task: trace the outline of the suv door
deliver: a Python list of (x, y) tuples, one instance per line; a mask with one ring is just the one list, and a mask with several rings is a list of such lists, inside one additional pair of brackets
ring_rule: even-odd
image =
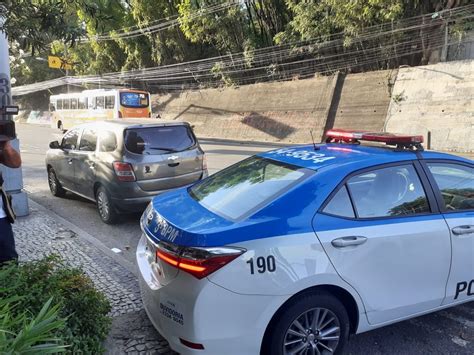
[(96, 157), (97, 137), (97, 130), (90, 128), (85, 128), (81, 136), (78, 150), (75, 153), (74, 165), (75, 177), (75, 190), (80, 194), (93, 199), (95, 199), (93, 187), (95, 180)]
[(380, 167), (350, 175), (322, 207), (313, 220), (313, 228), (340, 277), (355, 288), (363, 300), (370, 324), (380, 324), (432, 309), (441, 305), (444, 299), (451, 259), (449, 231), (443, 218), (433, 206), (434, 196), (418, 162)]
[(80, 129), (74, 129), (67, 132), (63, 137), (61, 144), (61, 150), (58, 154), (55, 167), (56, 175), (62, 186), (67, 189), (74, 190), (74, 167), (73, 162), (75, 157), (74, 152), (77, 148), (77, 143), (80, 133)]
[(126, 153), (126, 162), (132, 163), (138, 186), (145, 191), (154, 191), (165, 190), (190, 184), (200, 179), (203, 174), (203, 154), (190, 127), (186, 125), (167, 125), (165, 126), (153, 126), (127, 129), (124, 134), (124, 142)]
[(437, 187), (439, 195), (439, 200), (444, 217), (451, 233), (451, 237), (452, 253), (453, 257), (449, 279), (447, 284), (445, 304), (474, 300), (474, 167), (468, 164), (464, 165), (451, 162), (426, 162), (433, 185)]

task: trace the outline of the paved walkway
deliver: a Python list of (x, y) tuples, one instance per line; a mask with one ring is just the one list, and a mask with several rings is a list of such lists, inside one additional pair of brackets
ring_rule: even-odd
[(92, 237), (63, 219), (30, 200), (30, 216), (19, 219), (14, 225), (14, 229), (18, 252), (22, 261), (38, 259), (52, 253), (58, 254), (71, 266), (81, 267), (91, 278), (98, 289), (106, 294), (112, 305), (111, 315), (113, 319), (112, 330), (105, 344), (108, 354), (172, 354), (167, 343), (155, 330), (149, 321), (143, 308), (135, 268), (105, 247), (101, 245)]

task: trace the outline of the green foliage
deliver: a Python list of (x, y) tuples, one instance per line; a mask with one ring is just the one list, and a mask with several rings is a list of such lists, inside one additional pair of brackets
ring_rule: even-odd
[(0, 354), (46, 354), (61, 353), (65, 351), (66, 346), (62, 345), (62, 341), (56, 337), (56, 333), (64, 329), (65, 325), (65, 320), (59, 317), (59, 305), (52, 306), (52, 297), (47, 301), (36, 316), (34, 318), (28, 311), (14, 311), (18, 306), (19, 297), (5, 299), (0, 299)]
[(110, 304), (104, 295), (96, 290), (92, 282), (81, 270), (67, 267), (63, 263), (57, 256), (51, 256), (42, 260), (8, 267), (0, 269), (0, 299), (18, 297), (15, 308), (10, 311), (14, 313), (25, 309), (34, 314), (39, 312), (51, 297), (58, 306), (59, 317), (66, 319), (66, 327), (59, 330), (56, 335), (69, 345), (68, 352), (99, 353), (103, 351), (101, 343), (107, 335), (110, 325), (110, 319), (107, 315), (110, 310)]
[[(14, 64), (13, 73), (18, 85), (55, 78), (64, 75), (60, 70), (48, 70), (45, 62), (38, 62), (33, 58), (39, 54), (44, 58), (50, 54), (66, 57), (75, 64), (73, 74), (97, 74), (172, 64), (244, 51), (244, 64), (246, 69), (262, 66), (253, 50), (278, 44), (292, 43), (312, 39), (313, 43), (300, 57), (327, 54), (318, 47), (337, 33), (344, 33), (342, 51), (351, 48), (363, 54), (365, 44), (358, 42), (358, 35), (368, 27), (376, 25), (468, 4), (469, 0), (446, 1), (446, 0), (256, 0), (236, 1), (233, 5), (227, 0), (3, 0), (6, 10), (0, 5), (0, 13), (7, 13), (5, 27), (11, 44), (18, 43), (20, 49), (33, 54), (31, 59), (24, 59), (26, 63)], [(430, 42), (422, 41), (423, 54), (408, 59), (411, 66), (424, 63), (429, 59), (432, 50)], [(450, 32), (461, 40), (466, 30), (472, 29), (472, 20), (470, 24), (456, 23), (451, 25)], [(396, 55), (388, 49), (381, 49), (383, 61), (379, 68), (401, 64), (389, 61)], [(378, 40), (380, 48), (385, 48), (387, 44), (396, 43), (399, 38), (394, 34)], [(232, 85), (232, 78), (226, 76), (216, 67), (213, 72), (226, 85)], [(119, 36), (131, 31), (139, 31), (127, 39)], [(100, 35), (107, 35), (107, 40), (95, 40)], [(377, 64), (372, 67), (359, 68), (358, 70), (377, 69)], [(424, 32), (419, 35), (428, 37), (433, 34)], [(429, 31), (439, 31), (440, 27), (434, 27)], [(278, 76), (273, 67), (268, 70)], [(154, 31), (146, 30), (150, 26), (154, 27)], [(16, 59), (22, 59), (13, 53)]]

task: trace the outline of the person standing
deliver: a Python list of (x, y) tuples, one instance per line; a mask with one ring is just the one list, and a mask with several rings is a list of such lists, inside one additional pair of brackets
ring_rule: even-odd
[[(0, 170), (0, 265), (9, 261), (13, 261), (18, 259), (18, 255), (15, 248), (15, 243), (11, 224), (14, 223), (15, 215), (11, 205), (11, 200), (3, 188), (3, 178)], [(12, 146), (9, 141), (4, 142), (0, 142), (0, 163), (10, 168), (19, 168), (21, 165), (21, 158), (19, 153)]]

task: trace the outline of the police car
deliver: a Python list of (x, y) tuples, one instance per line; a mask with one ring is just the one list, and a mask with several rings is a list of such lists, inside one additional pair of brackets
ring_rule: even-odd
[[(155, 327), (169, 342), (172, 348), (182, 354), (326, 354), (342, 352), (351, 333), (361, 333), (396, 322), (474, 300), (474, 165), (471, 160), (447, 154), (424, 151), (421, 145), (424, 137), (332, 130), (327, 133), (327, 143), (285, 148), (259, 154), (223, 170), (196, 184), (157, 196), (146, 210), (141, 221), (143, 233), (137, 252), (141, 291), (146, 310)], [(365, 145), (361, 141), (379, 142)]]

